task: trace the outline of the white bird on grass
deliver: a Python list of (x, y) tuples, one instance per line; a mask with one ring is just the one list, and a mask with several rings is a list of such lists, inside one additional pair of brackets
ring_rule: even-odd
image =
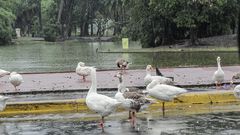
[(214, 72), (213, 79), (215, 82), (217, 88), (221, 86), (221, 85), (224, 80), (224, 73), (222, 69), (220, 64), (221, 60), (221, 59), (218, 55), (217, 60), (218, 69)]
[(83, 77), (84, 83), (86, 80), (86, 76), (90, 75), (90, 70), (91, 72), (90, 68), (92, 67), (86, 66), (85, 67), (85, 63), (81, 62), (79, 62), (76, 68), (76, 72), (78, 75)]
[(16, 72), (11, 72), (9, 79), (10, 82), (14, 87), (17, 92), (17, 88), (15, 87), (19, 86), (22, 82), (23, 84), (23, 79), (22, 75), (21, 75)]
[(100, 125), (102, 129), (103, 132), (104, 130), (104, 117), (108, 116), (109, 115), (115, 111), (117, 107), (122, 103), (118, 101), (117, 100), (107, 96), (100, 94), (97, 93), (97, 86), (96, 73), (96, 69), (92, 67), (91, 70), (90, 74), (91, 74), (92, 83), (90, 88), (86, 97), (86, 103), (89, 109), (101, 115), (102, 118), (100, 122)]
[(144, 82), (146, 86), (154, 80), (155, 80), (159, 83), (162, 84), (166, 84), (173, 85), (174, 83), (172, 79), (166, 77), (160, 76), (153, 76), (152, 77), (151, 72), (153, 69), (151, 65), (147, 65), (146, 70), (146, 75), (144, 79)]

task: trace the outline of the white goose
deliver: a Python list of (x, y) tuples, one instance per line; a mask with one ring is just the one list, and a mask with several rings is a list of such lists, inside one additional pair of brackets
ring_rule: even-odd
[(224, 73), (222, 69), (220, 64), (221, 60), (221, 59), (218, 55), (217, 59), (217, 63), (218, 67), (217, 71), (214, 72), (213, 79), (215, 81), (216, 87), (222, 86), (221, 85), (221, 84), (224, 80)]
[(16, 91), (18, 89), (16, 87), (20, 85), (22, 82), (23, 84), (23, 79), (22, 75), (21, 75), (16, 72), (12, 72), (10, 75), (9, 80), (10, 82), (14, 87)]
[(102, 118), (100, 122), (100, 125), (103, 131), (104, 131), (103, 127), (104, 121), (104, 117), (108, 116), (109, 115), (115, 111), (116, 109), (121, 103), (117, 101), (117, 100), (104, 95), (100, 94), (97, 93), (97, 89), (96, 70), (95, 68), (91, 67), (91, 73), (90, 71), (92, 82), (91, 86), (86, 97), (86, 103), (89, 109), (96, 112), (101, 115)]
[(0, 111), (3, 111), (4, 110), (6, 106), (6, 102), (9, 98), (5, 96), (1, 96), (0, 94)]
[(234, 95), (236, 98), (240, 98), (240, 85), (237, 85), (234, 89), (233, 91)]
[(140, 92), (129, 91), (129, 89), (125, 87), (124, 83), (123, 82), (123, 77), (122, 73), (118, 73), (115, 77), (119, 78), (118, 91), (115, 95), (115, 99), (122, 103), (122, 107), (129, 111), (129, 120), (130, 118), (132, 122), (132, 126), (135, 127), (136, 119), (136, 115), (135, 117), (136, 112), (138, 112), (145, 109), (151, 104), (153, 100), (147, 98), (142, 94), (138, 93)]
[(86, 66), (85, 67), (85, 63), (81, 62), (79, 62), (76, 68), (76, 73), (81, 76), (82, 76), (84, 81), (86, 81), (86, 76), (90, 75), (90, 70), (91, 72), (90, 68), (92, 67)]
[(9, 75), (10, 73), (11, 72), (7, 71), (0, 69), (0, 78), (6, 75)]
[(149, 84), (148, 85), (146, 89), (147, 90), (146, 92), (151, 96), (155, 98), (163, 101), (162, 109), (164, 114), (165, 106), (164, 108), (165, 101), (171, 101), (179, 95), (183, 93), (185, 93), (188, 91), (186, 90), (185, 89), (173, 86), (164, 84), (158, 84), (160, 83), (156, 80), (154, 80)]
[(173, 85), (174, 83), (172, 79), (161, 76), (152, 76), (151, 73), (152, 69), (153, 69), (151, 65), (147, 65), (146, 70), (146, 75), (144, 79), (144, 82), (146, 86), (154, 80), (155, 80), (161, 84), (166, 84)]

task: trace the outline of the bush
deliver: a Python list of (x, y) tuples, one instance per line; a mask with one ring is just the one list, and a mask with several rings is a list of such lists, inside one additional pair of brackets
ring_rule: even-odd
[(47, 24), (44, 28), (44, 40), (47, 41), (51, 42), (55, 42), (57, 38), (57, 25), (53, 24)]

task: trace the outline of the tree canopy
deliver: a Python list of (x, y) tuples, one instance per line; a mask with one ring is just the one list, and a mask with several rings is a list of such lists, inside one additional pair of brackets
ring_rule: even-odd
[(72, 36), (113, 36), (119, 38), (124, 37), (128, 37), (134, 40), (139, 40), (143, 47), (152, 47), (170, 44), (183, 39), (189, 39), (189, 45), (198, 45), (202, 43), (197, 38), (205, 37), (228, 34), (233, 34), (237, 33), (239, 22), (239, 13), (240, 5), (239, 0), (80, 0), (0, 0), (0, 44), (5, 44), (9, 43), (15, 34), (14, 29), (17, 28), (21, 28), (21, 35), (24, 36), (43, 37), (48, 41), (65, 40)]

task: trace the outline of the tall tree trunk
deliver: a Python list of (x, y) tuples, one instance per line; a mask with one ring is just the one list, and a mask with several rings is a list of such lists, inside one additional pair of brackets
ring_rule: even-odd
[(70, 37), (71, 35), (72, 20), (72, 15), (74, 3), (74, 0), (68, 0), (68, 4), (66, 4), (67, 6), (67, 8), (65, 12), (66, 12), (66, 20), (65, 18), (66, 29), (64, 31), (65, 35), (64, 33), (64, 38)]
[(39, 19), (40, 31), (42, 31), (42, 19), (41, 6), (41, 0), (38, 0), (38, 15)]
[(68, 33), (71, 31), (72, 19), (72, 13), (74, 4), (74, 0), (61, 0), (59, 8), (57, 24), (60, 24), (60, 30), (61, 40), (64, 40), (68, 38), (70, 34)]
[(240, 58), (240, 9), (238, 12), (238, 31), (237, 35), (238, 43), (238, 48), (239, 60)]
[(93, 36), (93, 22), (91, 22), (91, 36)]
[(59, 7), (58, 14), (57, 23), (60, 23), (60, 21), (62, 14), (64, 4), (64, 0), (61, 0)]
[(192, 46), (195, 45), (197, 45), (197, 34), (196, 36), (197, 32), (196, 34), (196, 28), (192, 28), (191, 26), (190, 31), (190, 42), (188, 43)]

